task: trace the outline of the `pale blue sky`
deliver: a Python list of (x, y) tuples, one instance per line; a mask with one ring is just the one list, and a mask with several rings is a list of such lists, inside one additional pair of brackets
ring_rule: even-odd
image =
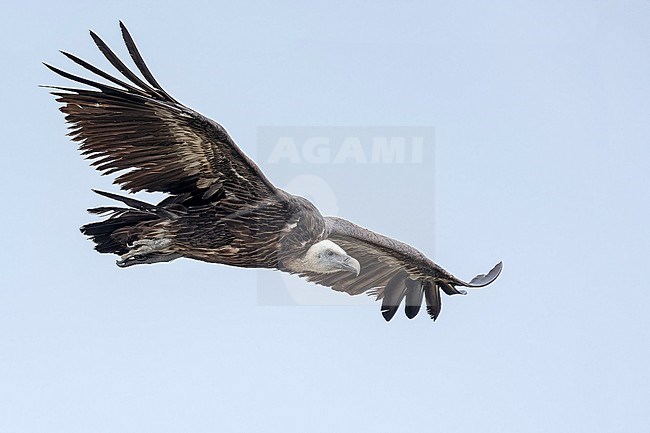
[[(0, 290), (0, 432), (331, 432), (388, 431), (503, 432), (647, 432), (650, 427), (650, 295), (647, 276), (650, 265), (650, 84), (650, 3), (644, 1), (356, 2), (260, 2), (146, 3), (115, 1), (99, 6), (84, 1), (5, 4), (2, 21), (2, 131), (4, 156), (0, 160), (3, 197)], [(406, 173), (395, 167), (330, 168), (341, 216), (411, 243), (461, 278), (470, 278), (503, 259), (504, 272), (494, 285), (463, 297), (444, 297), (442, 315), (434, 325), (424, 314), (409, 322), (401, 312), (387, 325), (377, 306), (258, 306), (259, 272), (188, 261), (120, 270), (112, 257), (96, 254), (77, 228), (91, 218), (84, 209), (105, 202), (89, 188), (116, 189), (83, 161), (68, 138), (56, 102), (37, 84), (64, 84), (39, 63), (45, 61), (78, 72), (56, 50), (64, 49), (105, 67), (86, 30), (93, 29), (122, 55), (118, 19), (125, 21), (158, 80), (179, 100), (224, 124), (251, 157), (264, 154), (256, 148), (258, 127), (292, 125), (429, 126), (435, 129), (435, 153)], [(348, 295), (328, 292), (333, 305)], [(340, 186), (347, 170), (351, 188)], [(259, 161), (271, 175), (280, 171)]]

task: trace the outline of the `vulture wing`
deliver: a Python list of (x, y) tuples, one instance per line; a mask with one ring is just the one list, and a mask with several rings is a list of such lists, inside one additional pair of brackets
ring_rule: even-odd
[(190, 193), (201, 200), (208, 200), (219, 191), (225, 191), (245, 201), (255, 201), (275, 196), (277, 191), (256, 165), (237, 146), (222, 126), (181, 104), (164, 91), (155, 79), (144, 62), (126, 27), (120, 22), (123, 38), (129, 53), (144, 80), (131, 71), (95, 33), (91, 32), (91, 36), (104, 56), (124, 78), (119, 79), (71, 54), (63, 52), (70, 60), (112, 84), (106, 84), (77, 76), (46, 64), (54, 72), (68, 79), (90, 86), (93, 90), (55, 86), (51, 86), (69, 125), (71, 138), (80, 143), (80, 151), (103, 174), (122, 172), (114, 181), (123, 189), (133, 192), (144, 190), (151, 192), (156, 191), (177, 195)]
[(493, 269), (486, 274), (478, 275), (469, 282), (458, 279), (409, 245), (368, 230), (341, 218), (325, 217), (329, 239), (341, 246), (347, 254), (360, 261), (361, 271), (358, 278), (346, 271), (329, 274), (306, 273), (302, 275), (310, 281), (353, 295), (368, 292), (382, 300), (382, 313), (385, 319), (389, 320), (393, 317), (402, 301), (406, 299), (405, 312), (409, 318), (415, 317), (419, 311), (424, 297), (429, 315), (435, 320), (439, 315), (441, 308), (440, 289), (448, 295), (465, 294), (465, 290), (459, 290), (456, 286), (475, 288), (486, 286), (495, 280), (502, 270), (502, 263), (498, 263)]

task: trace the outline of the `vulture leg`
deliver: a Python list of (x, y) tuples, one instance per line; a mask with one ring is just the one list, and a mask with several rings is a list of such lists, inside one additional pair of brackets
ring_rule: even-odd
[(128, 259), (115, 261), (118, 267), (124, 268), (139, 264), (148, 264), (164, 262), (168, 262), (176, 259), (182, 257), (182, 254), (176, 253), (170, 254), (150, 254), (146, 256), (138, 255), (132, 257)]
[(121, 260), (115, 262), (120, 267), (127, 267), (138, 264), (142, 264), (155, 263), (173, 260), (182, 256), (177, 253), (170, 253), (168, 247), (172, 245), (172, 240), (164, 238), (159, 239), (144, 239), (138, 240), (128, 245), (129, 251), (121, 256)]

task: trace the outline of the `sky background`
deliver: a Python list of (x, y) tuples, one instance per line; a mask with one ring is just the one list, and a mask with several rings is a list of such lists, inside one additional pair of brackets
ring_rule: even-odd
[[(361, 431), (530, 432), (647, 432), (650, 428), (650, 252), (650, 3), (646, 1), (344, 2), (113, 2), (95, 5), (89, 2), (6, 2), (3, 8), (1, 32), (2, 191), (0, 290), (0, 432), (357, 432)], [(167, 264), (118, 269), (112, 256), (96, 254), (77, 228), (92, 219), (84, 209), (107, 202), (89, 189), (116, 190), (109, 179), (92, 170), (65, 136), (66, 128), (55, 101), (39, 84), (66, 84), (40, 64), (42, 60), (78, 72), (57, 50), (63, 49), (109, 69), (86, 32), (92, 28), (123, 56), (118, 20), (125, 21), (158, 81), (177, 99), (222, 123), (249, 156), (262, 155), (256, 145), (261, 126), (429, 126), (435, 129), (435, 154), (428, 148), (423, 164), (408, 167), (348, 166), (318, 173), (334, 187), (341, 216), (410, 243), (461, 278), (469, 278), (504, 260), (504, 272), (495, 284), (462, 297), (444, 297), (442, 314), (435, 324), (423, 314), (409, 322), (401, 312), (388, 324), (374, 306), (262, 306), (260, 272), (182, 260)], [(333, 305), (352, 298), (323, 289)], [(296, 175), (310, 173), (309, 165), (287, 166)], [(340, 178), (348, 173), (352, 188), (341, 187)], [(260, 160), (262, 170), (276, 171)]]

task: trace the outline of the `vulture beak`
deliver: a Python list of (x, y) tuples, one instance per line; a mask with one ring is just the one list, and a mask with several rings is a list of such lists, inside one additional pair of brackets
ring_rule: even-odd
[(359, 275), (361, 269), (360, 264), (357, 260), (352, 257), (348, 256), (346, 256), (342, 263), (341, 268), (342, 270), (354, 273), (356, 277), (357, 276)]

